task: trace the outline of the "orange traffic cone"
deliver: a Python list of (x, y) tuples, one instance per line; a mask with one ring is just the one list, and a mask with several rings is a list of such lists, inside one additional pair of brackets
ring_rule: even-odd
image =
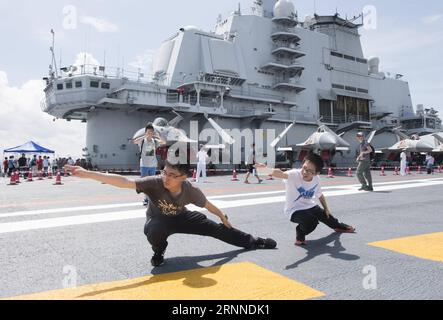
[(54, 185), (62, 185), (61, 178), (61, 176), (60, 171), (57, 171), (56, 180)]
[(15, 173), (11, 173), (10, 179), (10, 183), (7, 185), (16, 185), (16, 175)]
[(348, 177), (353, 177), (352, 170), (352, 168), (348, 168), (347, 178)]
[(386, 176), (385, 171), (385, 167), (381, 167), (381, 171), (380, 176)]
[(16, 171), (15, 174), (15, 181), (18, 185), (20, 182), (20, 175), (19, 171)]
[(328, 170), (328, 174), (327, 178), (334, 178), (333, 173), (333, 171), (331, 167), (330, 166)]
[(40, 170), (38, 174), (38, 180), (43, 180), (43, 172)]
[(52, 179), (53, 178), (52, 174), (52, 170), (50, 169), (48, 169), (48, 179)]
[(412, 174), (411, 171), (410, 167), (408, 165), (407, 170), (407, 174), (410, 175)]
[(193, 171), (192, 182), (196, 182), (197, 178), (197, 172), (195, 168)]
[(231, 181), (239, 181), (236, 170), (234, 168), (233, 173)]
[(33, 171), (29, 171), (28, 176), (27, 182), (32, 182), (33, 181), (32, 172)]

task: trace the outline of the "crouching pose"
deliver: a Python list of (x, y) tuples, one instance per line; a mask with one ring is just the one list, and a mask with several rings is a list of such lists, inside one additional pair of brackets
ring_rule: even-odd
[[(192, 185), (187, 179), (189, 164), (181, 164), (173, 165), (166, 161), (165, 167), (160, 176), (150, 176), (133, 181), (123, 176), (89, 171), (76, 166), (66, 166), (67, 170), (72, 172), (74, 176), (91, 179), (121, 188), (133, 189), (140, 193), (146, 194), (150, 199), (147, 211), (147, 220), (145, 225), (144, 232), (154, 251), (151, 261), (152, 266), (161, 266), (164, 262), (164, 254), (168, 244), (167, 240), (170, 235), (178, 233), (199, 235), (213, 237), (235, 246), (247, 249), (274, 249), (277, 244), (273, 239), (257, 238), (232, 227), (226, 216), (206, 198), (200, 189)], [(189, 204), (193, 204), (199, 207), (205, 208), (220, 219), (222, 223), (218, 224), (199, 212), (191, 212), (185, 206)]]
[[(314, 231), (320, 221), (337, 232), (344, 232), (351, 233), (355, 232), (355, 228), (340, 222), (334, 217), (331, 214), (324, 195), (322, 193), (320, 179), (318, 176), (323, 167), (323, 161), (319, 155), (311, 154), (305, 158), (301, 169), (294, 169), (287, 172), (283, 172), (277, 169), (269, 169), (263, 164), (258, 164), (256, 168), (264, 174), (272, 174), (274, 177), (286, 180), (286, 202), (284, 210), (289, 217), (291, 222), (298, 224), (296, 231), (296, 245), (306, 245), (305, 237)], [(313, 199), (318, 198), (323, 207), (319, 207)]]

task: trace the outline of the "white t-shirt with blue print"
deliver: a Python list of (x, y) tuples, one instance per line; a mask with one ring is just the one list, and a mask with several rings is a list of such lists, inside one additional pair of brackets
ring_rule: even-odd
[(317, 205), (315, 199), (322, 197), (322, 192), (320, 183), (320, 179), (317, 175), (313, 177), (312, 181), (308, 182), (304, 181), (301, 173), (301, 169), (294, 169), (287, 172), (288, 176), (288, 180), (285, 180), (286, 188), (286, 202), (285, 206), (284, 211), (289, 217), (296, 211), (306, 210), (314, 207)]

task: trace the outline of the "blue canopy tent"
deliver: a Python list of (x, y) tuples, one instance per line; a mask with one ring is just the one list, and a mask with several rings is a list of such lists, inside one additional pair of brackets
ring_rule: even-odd
[(4, 150), (3, 152), (6, 153), (39, 153), (54, 154), (55, 152), (39, 145), (32, 141), (30, 141), (20, 146)]

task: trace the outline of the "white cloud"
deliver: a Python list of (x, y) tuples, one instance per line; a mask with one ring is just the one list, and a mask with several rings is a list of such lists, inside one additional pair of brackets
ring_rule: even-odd
[(147, 49), (144, 53), (137, 56), (136, 56), (135, 60), (129, 63), (129, 66), (133, 67), (137, 69), (140, 69), (146, 72), (151, 73), (152, 73), (152, 69), (153, 61), (156, 51), (156, 50), (151, 49)]
[(27, 82), (20, 88), (9, 86), (7, 75), (4, 71), (0, 71), (0, 100), (1, 104), (0, 113), (1, 124), (0, 129), (0, 150), (2, 150), (20, 145), (31, 140), (57, 152), (55, 156), (71, 156), (75, 158), (80, 158), (86, 141), (86, 128), (84, 124), (77, 122), (67, 122), (64, 120), (58, 120), (54, 122), (52, 117), (41, 110), (40, 103), (44, 97), (44, 83), (40, 80), (31, 80)]
[(80, 16), (79, 20), (80, 22), (81, 23), (93, 26), (97, 31), (102, 32), (114, 32), (118, 31), (118, 27), (110, 22), (104, 19), (96, 18), (98, 17), (86, 16)]
[[(94, 68), (99, 66), (101, 65), (100, 63), (92, 54), (84, 52), (79, 52), (81, 53), (78, 53), (73, 64), (73, 66), (77, 66), (77, 70), (72, 73), (77, 74), (79, 74), (83, 72), (86, 73), (92, 73), (94, 72)], [(84, 70), (82, 70), (82, 69), (84, 65)]]
[(434, 14), (436, 15), (431, 15), (424, 18), (423, 21), (424, 23), (429, 24), (433, 24), (437, 22), (443, 18), (443, 14)]
[(422, 53), (424, 49), (443, 43), (443, 32), (436, 30), (433, 32), (424, 31), (413, 28), (402, 28), (386, 32), (382, 31), (378, 32), (363, 32), (363, 36), (362, 43), (365, 50), (363, 51), (369, 56), (377, 56), (381, 57), (384, 55), (390, 55), (399, 57), (406, 55), (410, 56), (411, 52), (417, 51)]

